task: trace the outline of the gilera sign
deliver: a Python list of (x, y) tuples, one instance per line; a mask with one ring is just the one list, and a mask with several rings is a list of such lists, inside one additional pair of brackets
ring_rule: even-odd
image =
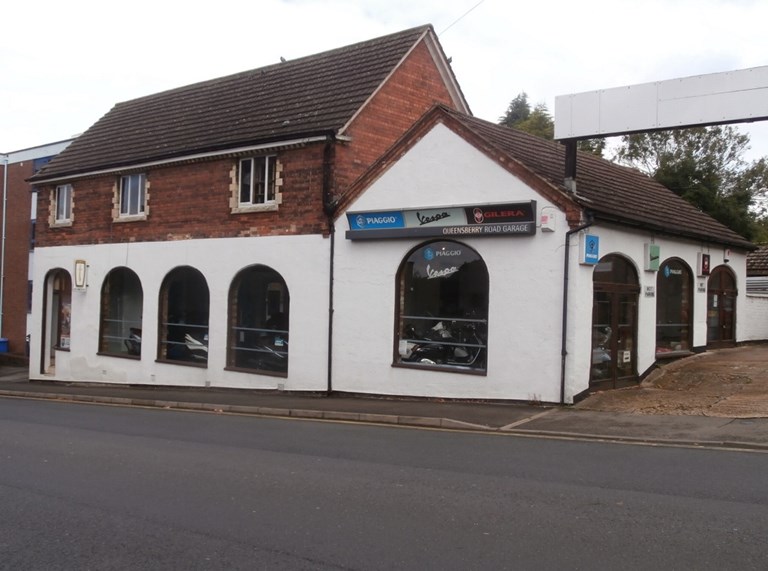
[(487, 237), (506, 235), (532, 235), (536, 233), (535, 215), (536, 211), (536, 200), (526, 202), (472, 205), (457, 207), (361, 212), (348, 212), (347, 217), (350, 229), (346, 233), (346, 238), (351, 240), (384, 239), (418, 237), (454, 237), (458, 236)]

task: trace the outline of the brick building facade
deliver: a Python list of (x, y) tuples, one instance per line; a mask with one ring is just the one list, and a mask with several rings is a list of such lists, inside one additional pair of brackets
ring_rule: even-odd
[(15, 355), (26, 355), (26, 341), (28, 316), (31, 311), (31, 301), (32, 283), (30, 267), (36, 239), (36, 205), (32, 200), (37, 196), (33, 193), (34, 187), (26, 181), (54, 156), (68, 146), (69, 140), (12, 152), (1, 156), (0, 178), (2, 182), (4, 199), (0, 204), (0, 216), (4, 222), (4, 233), (0, 250), (0, 265), (2, 269), (2, 296), (0, 338), (7, 339), (8, 352)]
[[(426, 111), (438, 103), (467, 113), (468, 107), (430, 25), (319, 54), (120, 103), (32, 179), (40, 189), (37, 280), (40, 285), (33, 302), (34, 326), (30, 371), (32, 378), (262, 388), (323, 389), (327, 362), (329, 264), (333, 211), (351, 184)], [(291, 368), (286, 367), (290, 329)]]

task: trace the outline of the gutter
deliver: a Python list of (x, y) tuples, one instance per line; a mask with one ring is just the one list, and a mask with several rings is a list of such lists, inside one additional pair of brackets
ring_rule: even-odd
[(586, 223), (566, 232), (565, 242), (564, 265), (563, 290), (562, 332), (561, 345), (561, 371), (560, 402), (561, 406), (565, 404), (565, 377), (567, 353), (567, 338), (569, 287), (570, 245), (571, 236), (592, 226), (594, 222), (591, 214), (588, 214)]
[(249, 152), (299, 146), (317, 142), (327, 141), (327, 136), (323, 135), (269, 143), (234, 148), (218, 151), (214, 151), (152, 161), (136, 164), (131, 164), (84, 172), (79, 172), (75, 174), (63, 174), (59, 176), (55, 175), (47, 177), (42, 173), (40, 177), (34, 176), (27, 180), (40, 184), (45, 184), (117, 173), (129, 170), (140, 170), (158, 166), (163, 166), (192, 161)]
[(3, 327), (4, 301), (5, 267), (6, 259), (5, 250), (6, 252), (6, 232), (7, 210), (8, 199), (7, 195), (8, 179), (9, 158), (6, 153), (3, 157), (3, 192), (2, 205), (3, 209), (2, 220), (2, 235), (0, 249), (0, 337), (2, 337)]

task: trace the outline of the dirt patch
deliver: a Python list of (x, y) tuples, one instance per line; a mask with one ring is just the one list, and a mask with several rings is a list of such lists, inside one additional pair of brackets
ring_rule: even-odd
[(757, 418), (768, 417), (768, 345), (757, 345), (711, 351), (662, 365), (639, 386), (596, 393), (574, 406), (586, 410), (648, 414), (717, 416), (735, 418)]

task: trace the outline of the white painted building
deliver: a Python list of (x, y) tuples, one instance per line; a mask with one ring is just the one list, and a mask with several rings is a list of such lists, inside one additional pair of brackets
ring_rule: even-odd
[[(504, 399), (569, 403), (589, 389), (610, 388), (637, 381), (661, 359), (685, 355), (745, 338), (748, 320), (738, 318), (744, 303), (734, 287), (746, 281), (745, 255), (751, 244), (643, 175), (592, 156), (581, 156), (575, 194), (562, 185), (563, 153), (559, 145), (438, 108), (426, 117), (357, 184), (355, 198), (344, 204), (344, 215), (337, 223), (334, 280), (333, 388), (339, 391), (448, 398)], [(473, 211), (513, 212), (519, 205), (521, 220), (495, 218), (479, 223), (470, 216)], [(487, 279), (466, 265), (474, 260), (484, 263)], [(430, 279), (445, 282), (438, 287), (427, 283)], [(533, 204), (533, 217), (523, 210)], [(455, 255), (436, 257), (441, 250)]]

